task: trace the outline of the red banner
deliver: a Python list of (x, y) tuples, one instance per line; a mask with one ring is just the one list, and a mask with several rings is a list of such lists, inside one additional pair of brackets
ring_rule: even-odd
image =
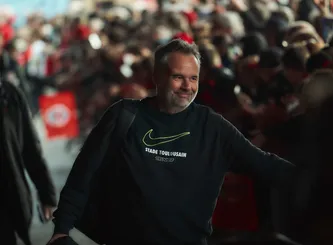
[(40, 96), (39, 101), (40, 109), (43, 121), (45, 125), (48, 139), (52, 139), (60, 137), (70, 138), (74, 138), (78, 136), (79, 132), (77, 116), (75, 98), (73, 94), (69, 92), (63, 92), (53, 95), (44, 95)]

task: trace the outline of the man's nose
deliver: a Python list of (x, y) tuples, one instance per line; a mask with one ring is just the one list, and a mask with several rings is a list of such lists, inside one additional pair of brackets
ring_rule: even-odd
[(186, 89), (190, 89), (191, 87), (191, 83), (190, 78), (184, 78), (182, 85), (182, 88)]

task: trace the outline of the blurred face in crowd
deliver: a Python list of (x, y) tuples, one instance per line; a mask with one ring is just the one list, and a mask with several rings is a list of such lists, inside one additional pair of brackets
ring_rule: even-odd
[(235, 65), (237, 81), (240, 85), (243, 85), (247, 87), (252, 88), (256, 86), (255, 82), (257, 78), (258, 74), (257, 69), (253, 68), (258, 64), (259, 58), (258, 56), (250, 56), (236, 62)]
[(306, 76), (306, 72), (290, 68), (284, 68), (284, 72), (285, 76), (288, 80), (293, 86), (297, 86), (301, 84), (303, 84), (302, 83)]
[(257, 73), (261, 80), (261, 82), (268, 83), (270, 83), (272, 79), (277, 72), (279, 70), (272, 68), (258, 68), (257, 71)]
[(179, 52), (173, 52), (168, 55), (167, 59), (166, 64), (161, 64), (154, 72), (154, 80), (157, 86), (157, 93), (160, 100), (161, 104), (168, 113), (176, 113), (181, 111), (188, 107), (195, 98), (197, 94), (198, 90), (199, 75), (200, 67), (199, 62), (194, 55), (190, 54), (186, 54)]

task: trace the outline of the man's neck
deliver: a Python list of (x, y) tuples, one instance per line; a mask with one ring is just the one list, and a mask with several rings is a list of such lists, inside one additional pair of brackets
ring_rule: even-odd
[(173, 107), (172, 107), (166, 104), (164, 99), (158, 96), (156, 96), (154, 100), (151, 101), (151, 105), (161, 112), (168, 114), (175, 114), (180, 112), (186, 109), (187, 108)]

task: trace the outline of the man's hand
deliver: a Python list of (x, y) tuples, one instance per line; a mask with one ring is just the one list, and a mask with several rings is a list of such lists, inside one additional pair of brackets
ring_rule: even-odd
[(47, 222), (48, 221), (52, 218), (53, 211), (54, 209), (55, 208), (47, 205), (43, 205), (42, 208), (43, 214)]
[(64, 237), (69, 236), (65, 234), (54, 234), (50, 240), (47, 244), (48, 245), (52, 245), (52, 243), (56, 241), (56, 240), (61, 238)]

